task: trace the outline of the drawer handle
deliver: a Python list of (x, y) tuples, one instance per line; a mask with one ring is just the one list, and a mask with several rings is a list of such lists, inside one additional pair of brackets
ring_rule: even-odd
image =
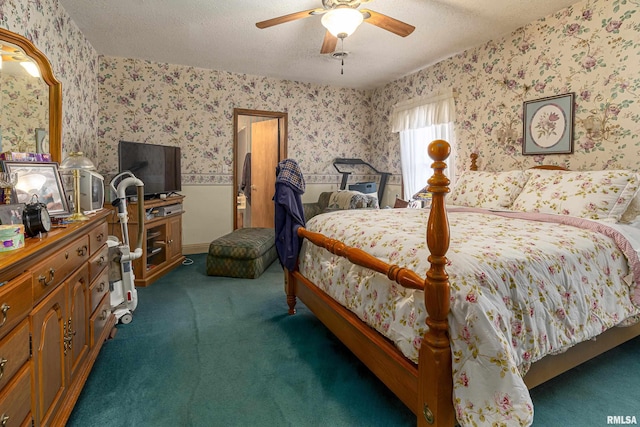
[(6, 426), (8, 421), (10, 417), (4, 413), (3, 413), (1, 417), (0, 418), (0, 426), (4, 427)]
[(104, 233), (101, 233), (96, 236), (97, 241), (100, 242), (102, 241), (104, 237)]
[(1, 324), (0, 322), (0, 327), (1, 327), (6, 323), (7, 317), (7, 313), (10, 308), (11, 308), (8, 304), (4, 303), (3, 303), (0, 309), (0, 311), (2, 311), (3, 318)]
[(106, 260), (107, 259), (103, 256), (101, 256), (98, 261), (97, 263), (99, 267), (100, 266), (104, 265), (104, 264)]
[(68, 322), (65, 322), (64, 327), (64, 339), (63, 337), (64, 345), (64, 354), (67, 355), (67, 351), (72, 349), (72, 346), (73, 338), (76, 334), (76, 331), (73, 331), (71, 327), (71, 317), (70, 319), (69, 317)]
[(55, 269), (54, 268), (50, 268), (49, 271), (49, 280), (47, 280), (45, 276), (41, 275), (38, 277), (38, 281), (42, 283), (44, 285), (42, 286), (47, 286), (51, 284), (54, 280), (55, 273)]
[(8, 360), (3, 357), (0, 357), (0, 379), (3, 377), (4, 373), (4, 368)]
[(106, 310), (102, 310), (100, 318), (101, 322), (102, 321), (108, 318), (109, 311), (105, 309)]
[(69, 255), (69, 253), (67, 252), (65, 252), (65, 259), (68, 259)]
[(100, 283), (97, 288), (98, 292), (100, 293), (104, 292), (106, 286), (105, 282), (100, 282)]
[(83, 245), (83, 246), (77, 249), (77, 255), (81, 257), (86, 255), (88, 249), (87, 245)]

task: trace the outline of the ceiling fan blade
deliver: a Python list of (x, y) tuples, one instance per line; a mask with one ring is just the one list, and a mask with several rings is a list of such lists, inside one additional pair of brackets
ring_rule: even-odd
[(18, 62), (26, 60), (26, 57), (24, 53), (18, 49), (8, 46), (4, 46), (0, 45), (0, 55), (2, 56), (2, 60), (7, 62), (14, 61), (18, 61)]
[(337, 44), (338, 39), (334, 36), (328, 31), (326, 31), (321, 50), (320, 54), (325, 54), (332, 53), (335, 51)]
[(379, 27), (402, 37), (405, 37), (411, 34), (415, 29), (415, 27), (411, 25), (390, 17), (383, 14), (366, 9), (362, 9), (361, 12), (363, 13), (364, 21), (368, 23)]
[(22, 57), (18, 57), (13, 55), (3, 54), (2, 55), (2, 61), (7, 62), (12, 62), (16, 61), (17, 62), (21, 62), (25, 61), (26, 58)]
[(261, 29), (300, 19), (306, 18), (310, 16), (324, 12), (324, 9), (312, 9), (310, 10), (302, 11), (274, 18), (256, 23), (256, 26)]

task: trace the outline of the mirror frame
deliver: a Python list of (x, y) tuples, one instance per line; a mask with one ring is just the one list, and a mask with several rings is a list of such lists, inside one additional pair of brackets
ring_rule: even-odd
[(60, 82), (54, 77), (52, 67), (47, 57), (39, 50), (35, 46), (31, 41), (20, 35), (0, 27), (0, 40), (13, 44), (21, 48), (39, 67), (42, 78), (49, 87), (49, 150), (52, 160), (59, 163), (62, 159), (62, 87)]

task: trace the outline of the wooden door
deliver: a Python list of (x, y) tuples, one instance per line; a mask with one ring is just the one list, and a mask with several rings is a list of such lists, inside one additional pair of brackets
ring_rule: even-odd
[(265, 227), (274, 228), (275, 209), (273, 199), (275, 191), (276, 167), (278, 163), (278, 153), (279, 139), (277, 118), (253, 123), (251, 127), (252, 134), (251, 141), (251, 227)]
[(169, 245), (168, 246), (168, 258), (171, 259), (182, 256), (182, 233), (181, 235), (182, 227), (182, 219), (181, 214), (177, 216), (169, 219), (168, 222), (168, 235), (167, 237)]
[(35, 379), (36, 403), (36, 425), (49, 425), (66, 391), (65, 358), (66, 351), (64, 347), (65, 329), (65, 303), (66, 297), (64, 285), (60, 285), (44, 300), (32, 314), (33, 336), (33, 351)]

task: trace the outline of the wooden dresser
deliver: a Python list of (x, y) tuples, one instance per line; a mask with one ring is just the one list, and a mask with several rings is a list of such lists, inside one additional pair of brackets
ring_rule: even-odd
[(25, 247), (15, 251), (0, 253), (0, 426), (60, 426), (65, 424), (70, 414), (103, 343), (115, 324), (115, 318), (110, 309), (108, 273), (108, 252), (106, 244), (108, 230), (107, 217), (109, 210), (105, 209), (93, 215), (89, 221), (70, 224), (55, 228), (40, 237), (25, 239)]

